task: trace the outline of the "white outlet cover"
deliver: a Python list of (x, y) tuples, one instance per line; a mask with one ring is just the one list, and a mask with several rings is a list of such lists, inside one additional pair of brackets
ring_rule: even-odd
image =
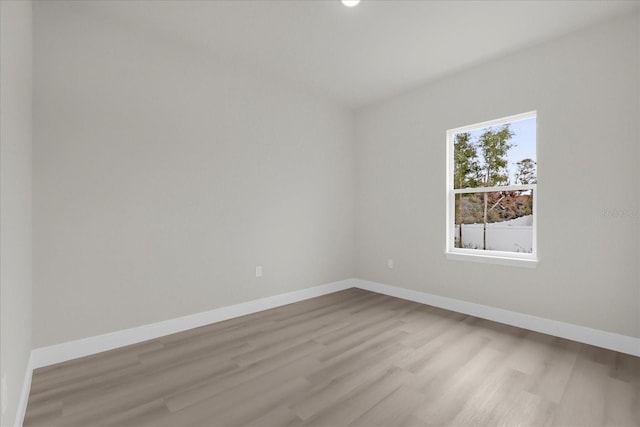
[(263, 272), (262, 271), (262, 266), (256, 266), (255, 272), (256, 276), (257, 277), (262, 277)]
[(387, 265), (389, 269), (393, 269), (394, 267), (394, 263), (392, 259), (388, 259), (387, 264)]

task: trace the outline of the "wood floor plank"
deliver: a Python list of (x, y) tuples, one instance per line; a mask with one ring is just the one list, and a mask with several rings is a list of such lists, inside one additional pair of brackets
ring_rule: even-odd
[[(526, 374), (506, 367), (501, 367), (485, 378), (464, 403), (462, 408), (448, 424), (464, 426), (469, 425), (489, 426), (496, 425), (508, 425), (496, 416), (506, 411), (503, 407), (505, 403), (512, 395), (521, 391), (526, 380)], [(428, 411), (422, 410), (416, 414), (421, 419), (427, 421), (435, 416), (440, 416), (441, 412), (438, 408), (438, 402), (427, 405)], [(454, 400), (447, 400), (446, 405), (455, 404)]]
[(449, 423), (460, 413), (464, 406), (474, 395), (481, 386), (486, 383), (501, 365), (504, 358), (503, 353), (487, 346), (478, 351), (476, 355), (454, 372), (448, 371), (441, 374), (431, 370), (418, 376), (414, 384), (425, 398), (420, 408), (416, 408), (415, 415), (419, 418), (428, 420), (435, 425), (443, 425)]
[(426, 396), (409, 386), (402, 385), (348, 425), (355, 427), (377, 427), (396, 426), (404, 424), (410, 421), (411, 414), (426, 400)]
[[(357, 389), (369, 386), (377, 377), (379, 373), (398, 368), (392, 364), (393, 358), (386, 354), (383, 356), (369, 357), (364, 364), (356, 359), (350, 369), (342, 369), (337, 373), (332, 371), (332, 375), (321, 376), (309, 381), (315, 385), (306, 392), (302, 393), (289, 404), (290, 408), (304, 419), (310, 418), (319, 411), (332, 407)], [(392, 356), (400, 357), (403, 353), (402, 348), (395, 348), (399, 350)]]
[(244, 424), (248, 427), (268, 427), (272, 426), (291, 427), (299, 427), (303, 425), (303, 421), (288, 408), (284, 405), (279, 405), (267, 410), (259, 417)]
[(175, 334), (34, 371), (24, 426), (107, 426), (156, 427), (221, 426), (286, 427), (317, 426), (321, 427), (514, 426), (605, 426), (640, 427), (640, 358), (358, 289), (350, 289)]
[(311, 341), (299, 346), (293, 351), (289, 351), (285, 354), (277, 355), (238, 371), (231, 372), (213, 382), (206, 381), (197, 387), (191, 388), (184, 391), (178, 390), (166, 398), (167, 405), (172, 412), (176, 412), (204, 401), (210, 401), (218, 395), (222, 396), (232, 392), (240, 399), (243, 394), (251, 393), (255, 388), (268, 390), (272, 386), (297, 375), (301, 376), (306, 372), (316, 368), (319, 362), (310, 355), (319, 349), (318, 343)]
[(527, 386), (525, 386), (526, 390), (547, 400), (554, 403), (559, 403), (572, 373), (572, 369), (577, 357), (576, 353), (569, 350), (567, 344), (567, 340), (555, 339), (551, 342), (549, 350), (539, 355), (539, 362), (536, 367), (529, 376), (529, 380)]
[(631, 425), (640, 418), (638, 405), (639, 401), (640, 391), (632, 385), (623, 381), (613, 378), (607, 378), (607, 388), (605, 392), (605, 420), (604, 424), (616, 426)]
[(605, 406), (609, 366), (579, 357), (573, 367), (573, 371), (562, 398), (560, 406), (556, 415), (554, 425), (559, 426), (564, 426), (570, 423), (585, 426), (600, 426), (605, 425)]
[(354, 421), (400, 387), (412, 375), (401, 369), (393, 367), (375, 374), (372, 381), (362, 384), (334, 404), (326, 408), (320, 410), (307, 419), (302, 418), (307, 426), (321, 426), (348, 425)]

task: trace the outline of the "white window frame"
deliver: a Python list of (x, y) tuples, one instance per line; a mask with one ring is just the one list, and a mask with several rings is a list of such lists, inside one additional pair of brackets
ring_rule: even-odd
[[(484, 128), (504, 125), (510, 123), (528, 119), (535, 118), (537, 124), (537, 110), (511, 116), (447, 130), (446, 135), (447, 146), (446, 189), (446, 243), (445, 254), (448, 259), (535, 268), (538, 262), (537, 241), (537, 199), (538, 193), (537, 184), (454, 189), (453, 177), (454, 169), (454, 140), (456, 134), (478, 130)], [(455, 248), (455, 194), (494, 192), (499, 191), (514, 191), (516, 190), (533, 190), (532, 253), (523, 253), (503, 251), (461, 248)], [(536, 134), (536, 153), (537, 151), (537, 132)]]

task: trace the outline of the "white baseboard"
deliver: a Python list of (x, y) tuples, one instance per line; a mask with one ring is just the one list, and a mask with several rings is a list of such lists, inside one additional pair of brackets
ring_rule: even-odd
[[(568, 339), (640, 357), (640, 338), (636, 338), (497, 308), (369, 281), (358, 279), (349, 279), (288, 293), (260, 299), (147, 325), (35, 349), (31, 353), (30, 366), (34, 369), (145, 341), (167, 335), (304, 300), (354, 287), (437, 307), (530, 330)], [(26, 393), (24, 407), (30, 389), (25, 385)], [(25, 384), (30, 384), (31, 369), (29, 369), (29, 382), (25, 377)]]
[(25, 372), (22, 389), (19, 400), (16, 413), (14, 427), (22, 427), (23, 424), (28, 402), (28, 398), (30, 393), (31, 384), (33, 369), (33, 361), (34, 357), (32, 351), (28, 360)]
[(208, 311), (155, 323), (72, 341), (50, 346), (38, 348), (32, 351), (32, 365), (34, 369), (110, 350), (210, 324), (250, 314), (354, 287), (353, 280), (348, 279), (314, 287), (218, 308)]
[(279, 295), (264, 298), (165, 321), (32, 350), (28, 363), (16, 416), (15, 427), (23, 426), (31, 385), (32, 373), (34, 369), (82, 357), (206, 325), (347, 289), (354, 287), (449, 310), (497, 322), (588, 344), (640, 357), (640, 338), (631, 337), (595, 329), (483, 305), (430, 294), (422, 292), (359, 279), (349, 279)]
[(640, 338), (632, 337), (563, 322), (548, 319), (502, 309), (464, 301), (434, 295), (422, 292), (359, 279), (353, 279), (354, 285), (358, 288), (449, 310), (513, 326), (604, 348), (640, 357)]

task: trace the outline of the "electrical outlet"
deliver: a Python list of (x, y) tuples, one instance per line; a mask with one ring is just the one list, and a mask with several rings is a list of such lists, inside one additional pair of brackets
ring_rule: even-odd
[(389, 269), (393, 269), (394, 268), (394, 264), (393, 259), (388, 259), (387, 262), (387, 266)]
[(0, 392), (1, 398), (0, 398), (1, 413), (5, 415), (7, 408), (7, 382), (6, 373), (3, 373), (1, 377)]
[(263, 274), (262, 267), (261, 265), (257, 266), (256, 265), (255, 273), (256, 277), (262, 277)]

